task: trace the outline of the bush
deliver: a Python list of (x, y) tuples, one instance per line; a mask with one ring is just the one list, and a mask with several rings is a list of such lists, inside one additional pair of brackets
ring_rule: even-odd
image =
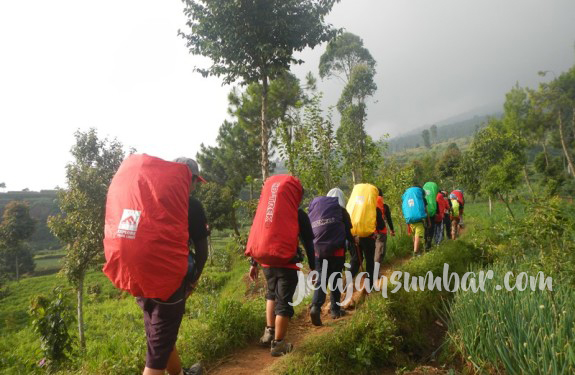
[(74, 320), (74, 309), (70, 305), (64, 295), (62, 288), (58, 287), (53, 290), (51, 298), (41, 296), (37, 296), (32, 300), (30, 308), (30, 313), (33, 318), (32, 324), (34, 331), (40, 335), (41, 347), (45, 357), (41, 362), (41, 365), (46, 365), (49, 369), (57, 368), (60, 364), (68, 359), (68, 356), (72, 350), (72, 339), (69, 333), (69, 327)]
[(306, 341), (291, 354), (278, 362), (274, 367), (272, 373), (293, 374), (335, 374), (366, 373), (390, 363), (390, 356), (394, 349), (396, 327), (390, 316), (387, 301), (380, 297), (374, 296), (374, 298), (369, 298), (359, 311), (350, 319), (335, 329), (325, 334), (316, 336)]

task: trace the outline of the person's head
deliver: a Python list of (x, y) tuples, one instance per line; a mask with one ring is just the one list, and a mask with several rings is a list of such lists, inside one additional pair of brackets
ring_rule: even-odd
[(207, 181), (201, 177), (199, 173), (199, 169), (198, 165), (196, 161), (190, 158), (183, 157), (179, 157), (175, 159), (174, 158), (174, 162), (179, 163), (186, 164), (192, 173), (192, 179), (190, 185), (190, 193), (194, 191), (199, 183)]

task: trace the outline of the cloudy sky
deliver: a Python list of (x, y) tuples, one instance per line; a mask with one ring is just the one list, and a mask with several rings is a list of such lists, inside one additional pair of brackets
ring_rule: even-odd
[[(52, 188), (65, 185), (64, 166), (70, 159), (69, 150), (74, 141), (73, 133), (77, 129), (97, 128), (100, 136), (117, 137), (123, 144), (168, 160), (183, 155), (195, 155), (201, 143), (213, 144), (220, 124), (226, 118), (227, 94), (231, 88), (215, 78), (204, 78), (192, 71), (194, 66), (207, 66), (209, 62), (203, 58), (189, 55), (177, 32), (185, 23), (180, 0), (102, 0), (95, 2), (81, 0), (29, 1), (0, 1), (0, 182), (5, 182), (8, 190)], [(536, 71), (548, 70), (558, 74), (575, 63), (575, 0), (343, 0), (333, 8), (328, 21), (360, 36), (377, 61), (377, 93), (369, 106), (368, 132), (375, 137), (388, 133), (395, 135), (477, 109), (501, 104), (507, 91), (517, 82), (523, 86), (536, 86), (541, 79)], [(319, 58), (326, 46), (300, 54), (307, 63), (292, 70), (301, 79), (309, 70), (316, 74)], [(335, 104), (342, 87), (337, 81), (321, 82), (326, 106)]]

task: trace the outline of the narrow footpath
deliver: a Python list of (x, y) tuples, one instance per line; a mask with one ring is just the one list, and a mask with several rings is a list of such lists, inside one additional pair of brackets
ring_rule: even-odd
[[(207, 374), (212, 375), (242, 375), (271, 374), (270, 369), (277, 359), (271, 356), (269, 347), (261, 346), (257, 341), (244, 348), (239, 349), (230, 355), (224, 358), (210, 368), (208, 368)], [(309, 338), (316, 335), (320, 335), (328, 332), (352, 317), (355, 312), (355, 307), (361, 299), (365, 298), (366, 293), (363, 291), (357, 291), (353, 294), (351, 305), (346, 310), (347, 314), (343, 317), (336, 320), (332, 319), (329, 315), (329, 295), (322, 309), (322, 318), (323, 326), (317, 327), (311, 324), (308, 307), (304, 310), (291, 321), (288, 329), (287, 340), (294, 345), (294, 350), (297, 350), (299, 345)], [(391, 264), (385, 264), (380, 273), (388, 276), (395, 269), (410, 259), (410, 257), (404, 257), (393, 260)]]

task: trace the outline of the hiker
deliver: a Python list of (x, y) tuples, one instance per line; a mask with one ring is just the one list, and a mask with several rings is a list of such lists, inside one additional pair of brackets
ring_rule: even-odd
[(370, 184), (359, 184), (354, 187), (346, 208), (351, 218), (352, 224), (352, 229), (351, 231), (354, 236), (356, 246), (355, 251), (351, 252), (350, 270), (354, 278), (358, 273), (360, 268), (365, 258), (367, 277), (373, 283), (378, 275), (374, 275), (375, 259), (375, 244), (376, 230), (382, 230), (385, 224), (380, 210), (377, 209), (377, 199), (379, 192), (378, 188)]
[[(202, 205), (196, 198), (189, 196), (188, 220), (189, 242), (194, 248), (193, 264), (195, 265), (195, 273), (184, 278), (182, 285), (165, 303), (156, 299), (137, 297), (138, 305), (143, 309), (147, 341), (147, 347), (146, 366), (142, 375), (157, 375), (164, 374), (164, 368), (171, 375), (201, 374), (201, 368), (198, 364), (188, 370), (184, 371), (175, 345), (179, 329), (185, 310), (185, 302), (195, 287), (201, 275), (208, 256), (208, 243), (207, 239), (209, 234), (206, 215)], [(194, 159), (179, 157), (173, 162), (186, 164), (192, 173), (192, 180), (189, 191), (190, 195), (199, 184), (206, 181), (200, 176), (198, 165)]]
[(439, 191), (438, 186), (435, 182), (426, 182), (423, 187), (425, 193), (426, 207), (429, 219), (428, 221), (428, 225), (425, 226), (425, 247), (428, 252), (430, 250), (434, 241), (433, 240), (435, 235), (436, 219), (435, 217), (438, 211), (438, 207), (436, 199), (438, 191)]
[(303, 196), (303, 189), (299, 180), (291, 175), (276, 175), (270, 177), (265, 181), (249, 236), (245, 254), (250, 257), (251, 265), (249, 275), (251, 280), (255, 281), (258, 276), (258, 263), (262, 266), (267, 285), (266, 297), (266, 327), (260, 341), (262, 345), (269, 346), (271, 355), (275, 357), (286, 354), (293, 350), (293, 345), (285, 340), (290, 319), (294, 314), (294, 310), (291, 305), (298, 281), (298, 263), (303, 262), (303, 254), (298, 245), (298, 237), (303, 243), (311, 271), (315, 269), (315, 258), (314, 254), (313, 233), (308, 215), (299, 207)]
[[(315, 259), (316, 269), (319, 274), (316, 283), (316, 289), (313, 296), (310, 314), (312, 325), (321, 326), (321, 308), (325, 302), (326, 294), (321, 287), (321, 280), (334, 280), (329, 284), (330, 292), (330, 314), (333, 319), (337, 319), (346, 314), (339, 304), (342, 291), (336, 287), (338, 282), (342, 277), (345, 260), (345, 248), (346, 240), (354, 246), (354, 239), (351, 233), (351, 219), (345, 208), (345, 202), (342, 191), (338, 188), (333, 188), (326, 197), (317, 197), (312, 200), (308, 210), (314, 237)], [(327, 268), (323, 267), (325, 259)]]
[[(375, 256), (374, 261), (377, 263), (383, 263), (386, 254), (387, 234), (387, 228), (388, 226), (391, 232), (391, 236), (395, 236), (395, 233), (393, 223), (391, 216), (391, 211), (388, 205), (384, 203), (383, 195), (382, 190), (378, 188), (379, 194), (377, 198), (377, 209), (380, 213), (383, 219), (383, 223), (377, 223), (381, 225), (376, 226), (375, 241)], [(383, 228), (380, 228), (382, 224)]]
[[(104, 249), (106, 261), (103, 271), (116, 287), (126, 290), (136, 297), (136, 301), (142, 310), (146, 333), (147, 347), (144, 375), (162, 375), (167, 371), (171, 375), (200, 374), (203, 368), (198, 364), (184, 372), (176, 346), (178, 333), (185, 310), (186, 299), (197, 285), (207, 259), (208, 249), (208, 230), (205, 212), (200, 202), (190, 196), (200, 182), (206, 181), (199, 175), (198, 163), (188, 158), (179, 158), (171, 162), (147, 155), (132, 154), (122, 162), (109, 187), (106, 206)], [(195, 249), (191, 253), (190, 244)]]
[(464, 202), (464, 198), (463, 191), (457, 189), (452, 192), (456, 197), (459, 204), (459, 226), (463, 228), (463, 220)]
[(452, 193), (450, 196), (452, 206), (451, 208), (451, 212), (450, 216), (451, 220), (451, 238), (455, 240), (457, 238), (459, 231), (459, 221), (461, 212), (460, 208), (460, 204), (458, 200), (456, 195)]
[(449, 239), (451, 239), (451, 220), (450, 215), (451, 207), (451, 203), (450, 199), (449, 199), (446, 191), (442, 191), (443, 198), (445, 202), (444, 205), (444, 217), (443, 226), (445, 229), (445, 237)]
[(436, 245), (438, 245), (442, 242), (443, 238), (443, 230), (444, 232), (443, 224), (445, 215), (446, 205), (448, 210), (448, 205), (442, 193), (438, 192), (436, 196), (437, 210), (434, 221), (435, 221), (435, 225), (434, 238)]
[(427, 203), (424, 190), (416, 183), (411, 187), (406, 190), (402, 196), (402, 211), (410, 232), (413, 236), (414, 252), (414, 256), (419, 256), (423, 253), (419, 249), (419, 245), (424, 238), (425, 232), (425, 228), (429, 223), (429, 218), (427, 212)]

